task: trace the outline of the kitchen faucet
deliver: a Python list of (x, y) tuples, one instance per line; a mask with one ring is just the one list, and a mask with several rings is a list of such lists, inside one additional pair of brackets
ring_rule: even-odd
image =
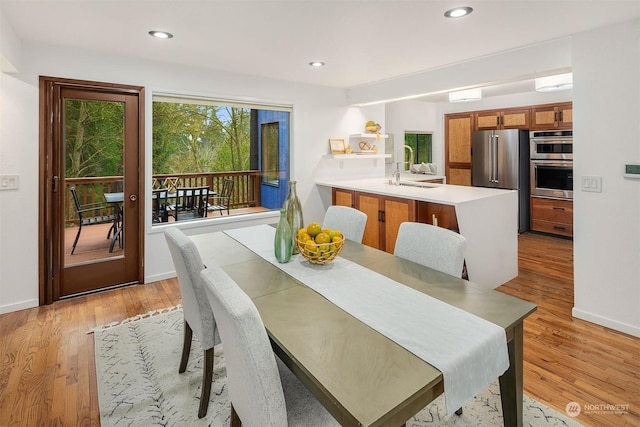
[(402, 145), (404, 150), (408, 149), (410, 153), (410, 161), (408, 162), (396, 162), (396, 169), (393, 173), (392, 175), (394, 182), (395, 185), (400, 185), (400, 175), (401, 177), (400, 169), (400, 165), (402, 164), (409, 163), (409, 170), (411, 170), (411, 165), (414, 163), (413, 150), (410, 146), (406, 145)]
[(400, 185), (400, 169), (399, 171), (400, 164), (403, 162), (396, 162), (396, 170), (392, 173), (394, 185)]
[[(411, 170), (411, 167), (414, 163), (414, 153), (412, 147), (411, 147), (407, 145), (403, 145), (404, 150), (408, 149), (410, 153), (409, 166), (409, 170)], [(406, 163), (408, 162), (403, 162)]]

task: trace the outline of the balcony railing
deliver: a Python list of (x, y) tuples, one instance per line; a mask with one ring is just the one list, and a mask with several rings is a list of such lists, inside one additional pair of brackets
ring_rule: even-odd
[[(160, 182), (164, 182), (168, 178), (177, 178), (178, 182), (177, 187), (184, 187), (207, 186), (216, 193), (220, 193), (225, 179), (231, 179), (235, 182), (230, 201), (230, 208), (233, 209), (260, 206), (260, 171), (240, 171), (238, 172), (195, 173), (183, 174), (161, 174), (152, 176)], [(108, 177), (69, 178), (65, 180), (66, 201), (65, 208), (65, 226), (78, 225), (78, 219), (72, 196), (69, 188), (75, 185), (79, 201), (81, 205), (92, 203), (105, 202), (104, 193), (124, 191), (122, 189), (123, 176), (110, 176)], [(105, 215), (109, 213), (110, 208), (106, 203), (102, 212), (95, 212), (95, 215)]]

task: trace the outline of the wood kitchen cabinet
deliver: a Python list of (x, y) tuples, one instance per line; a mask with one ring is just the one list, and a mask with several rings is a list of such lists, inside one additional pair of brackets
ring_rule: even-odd
[(530, 125), (530, 108), (510, 108), (512, 109), (495, 110), (476, 112), (475, 115), (475, 130), (517, 129), (528, 129)]
[(332, 192), (333, 205), (354, 207), (367, 215), (367, 220), (362, 243), (366, 245), (393, 253), (399, 227), (402, 222), (415, 221), (416, 215), (416, 201), (412, 200), (342, 189), (333, 187)]
[(474, 117), (473, 113), (464, 113), (462, 114), (449, 114), (445, 115), (445, 174), (448, 184), (471, 186), (471, 140), (474, 127)]
[(573, 202), (570, 200), (563, 200), (535, 197), (531, 197), (531, 230), (571, 237), (573, 236)]
[(417, 222), (435, 225), (458, 232), (459, 231), (455, 207), (450, 205), (429, 202), (417, 201)]
[(386, 251), (390, 253), (394, 252), (397, 235), (399, 227), (402, 222), (415, 221), (415, 209), (416, 202), (413, 200), (378, 195), (366, 193), (356, 193), (357, 203), (358, 209), (367, 214), (368, 217), (363, 239), (363, 243)]
[(351, 190), (347, 190), (335, 188), (332, 188), (332, 205), (345, 206), (355, 208), (355, 192)]
[[(404, 199), (361, 192), (353, 192), (357, 209), (363, 212), (367, 215), (367, 222), (365, 229), (362, 243), (366, 245), (393, 253), (399, 227), (402, 222), (415, 221), (416, 203), (414, 200)], [(336, 190), (340, 193), (346, 190)]]
[(532, 107), (531, 112), (531, 125), (530, 129), (537, 130), (566, 129), (572, 129), (573, 125), (572, 110), (572, 102), (566, 103), (540, 105)]

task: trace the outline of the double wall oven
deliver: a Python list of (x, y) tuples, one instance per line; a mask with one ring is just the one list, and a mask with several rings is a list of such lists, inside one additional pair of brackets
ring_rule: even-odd
[(531, 195), (569, 200), (573, 198), (573, 139), (571, 130), (553, 130), (549, 131), (531, 131), (530, 133)]

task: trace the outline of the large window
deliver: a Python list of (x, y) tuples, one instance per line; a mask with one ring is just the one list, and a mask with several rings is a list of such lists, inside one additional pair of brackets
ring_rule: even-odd
[[(211, 200), (211, 204), (230, 203), (230, 215), (280, 208), (286, 196), (286, 182), (289, 178), (289, 125), (290, 107), (245, 103), (235, 101), (155, 94), (153, 98), (153, 136), (152, 183), (155, 188), (167, 188), (170, 194), (179, 187), (187, 188), (207, 186), (213, 195), (220, 195), (225, 181), (234, 180), (231, 198), (227, 200)], [(167, 210), (174, 208), (169, 197)], [(163, 222), (154, 214), (154, 222)], [(172, 214), (158, 217), (171, 219)], [(154, 203), (154, 209), (164, 209)], [(213, 217), (205, 211), (203, 217)]]

